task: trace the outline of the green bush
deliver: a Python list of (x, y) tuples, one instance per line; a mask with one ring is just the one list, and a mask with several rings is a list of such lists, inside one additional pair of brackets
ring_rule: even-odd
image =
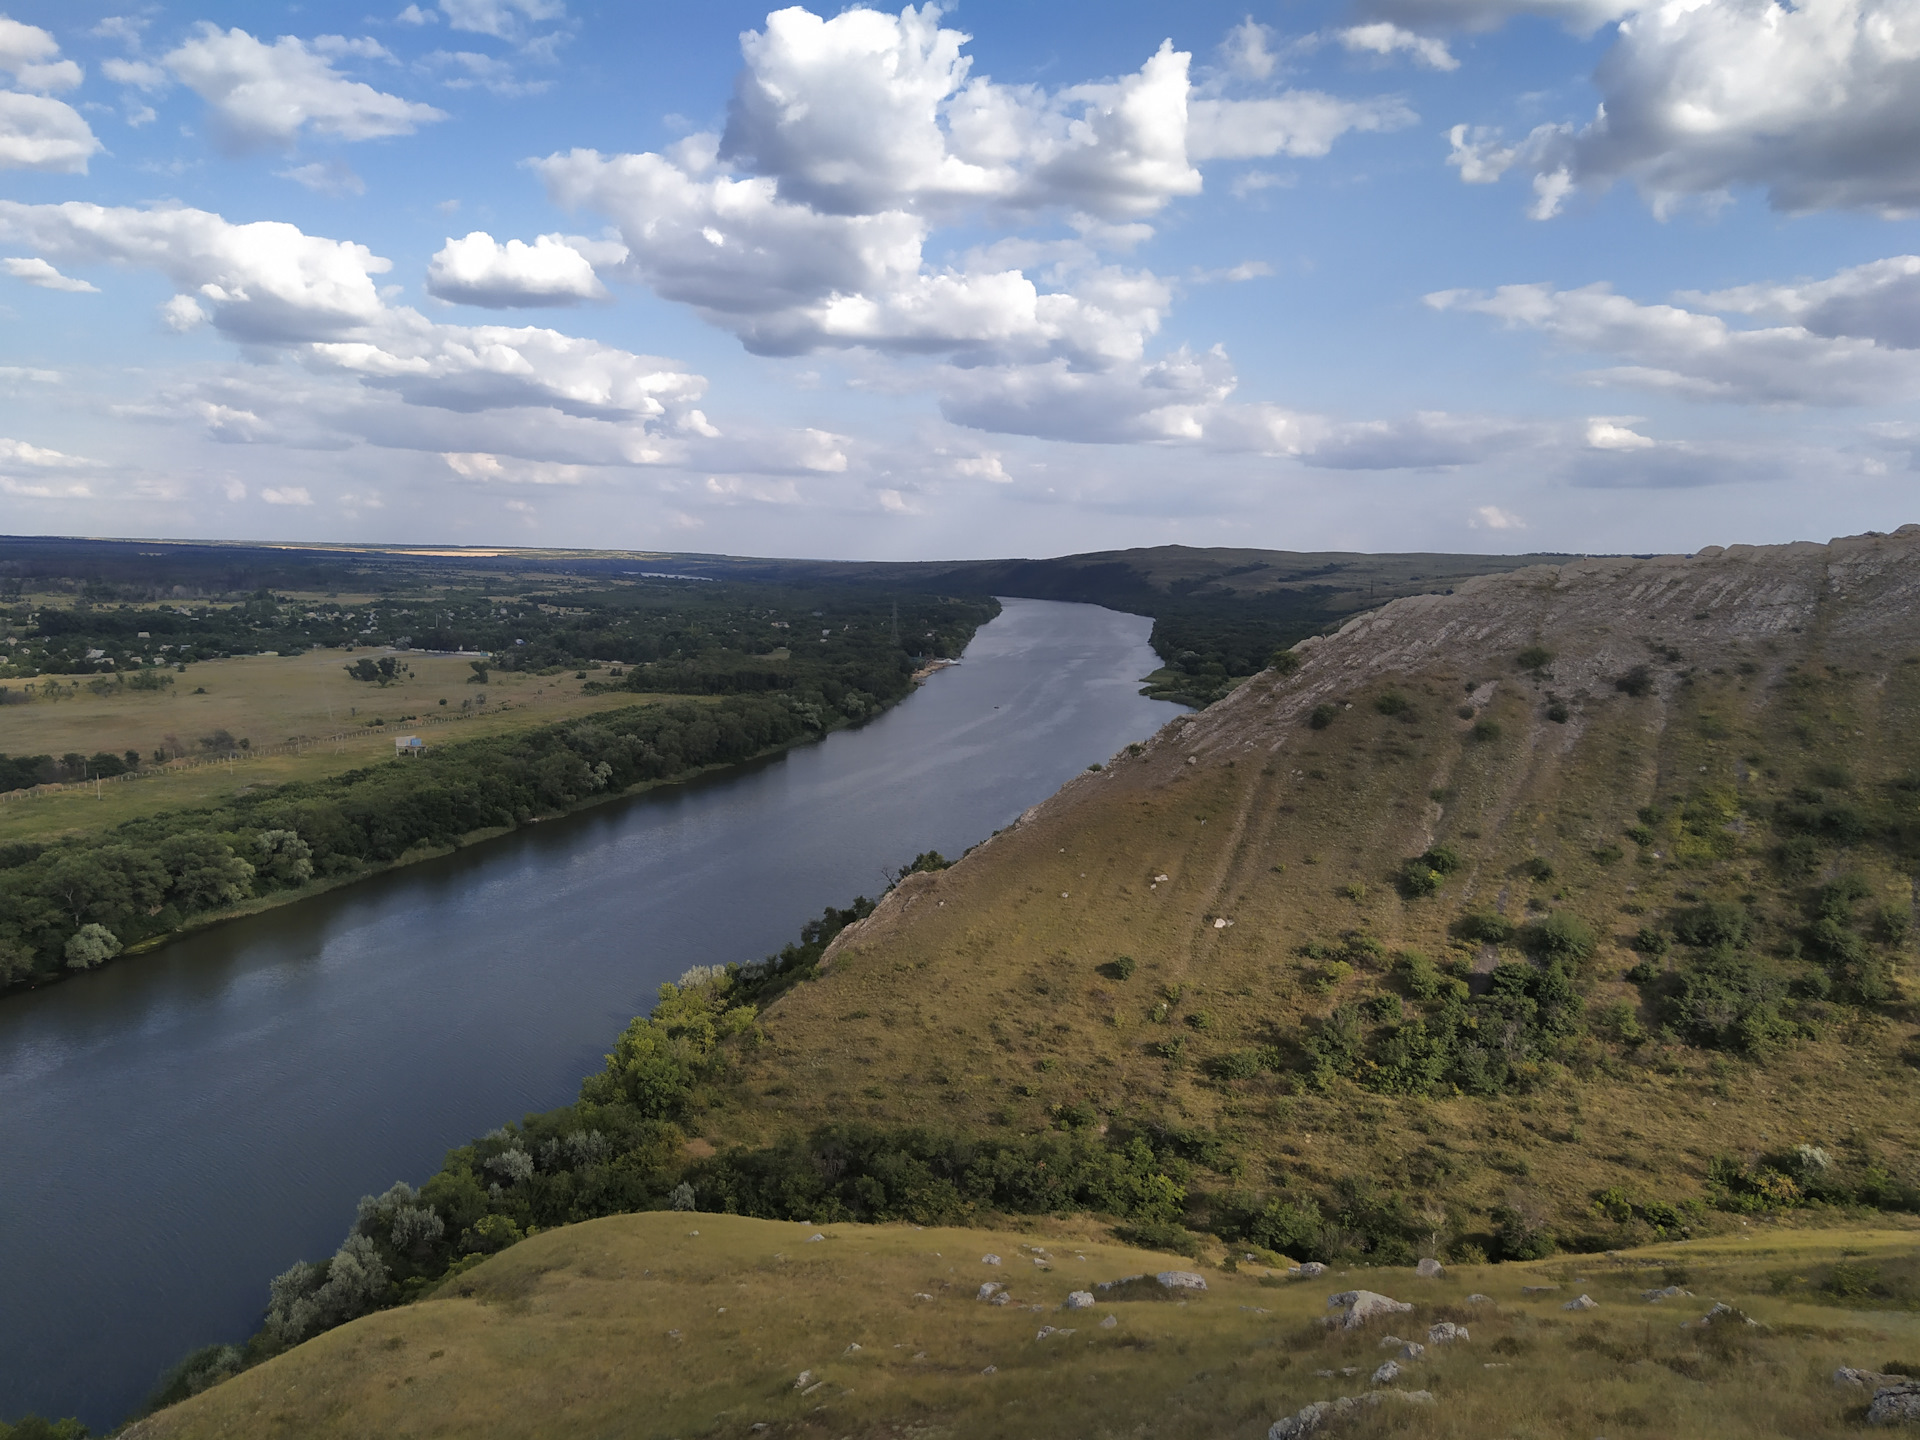
[(1460, 917), (1453, 926), (1454, 933), (1460, 938), (1477, 943), (1492, 944), (1502, 944), (1510, 942), (1516, 933), (1516, 926), (1502, 916), (1483, 912), (1468, 912)]
[(1541, 959), (1579, 962), (1590, 958), (1597, 945), (1597, 939), (1590, 925), (1583, 918), (1569, 912), (1557, 911), (1528, 927), (1523, 939), (1527, 949)]
[(1489, 719), (1483, 719), (1476, 723), (1469, 732), (1471, 740), (1476, 743), (1484, 744), (1496, 742), (1502, 738), (1503, 730), (1499, 722)]
[(1375, 698), (1373, 704), (1376, 712), (1389, 717), (1399, 717), (1408, 714), (1413, 708), (1410, 700), (1403, 694), (1394, 690), (1390, 690)]
[(1655, 683), (1651, 668), (1643, 663), (1635, 666), (1615, 680), (1615, 688), (1619, 691), (1635, 698), (1641, 698), (1651, 693)]
[(1555, 659), (1555, 653), (1537, 644), (1522, 650), (1515, 658), (1520, 669), (1531, 671), (1538, 671), (1543, 669)]
[(1292, 649), (1288, 648), (1275, 651), (1269, 659), (1268, 666), (1282, 677), (1290, 676), (1298, 670), (1303, 662), (1301, 656)]
[(1308, 717), (1309, 728), (1317, 731), (1328, 728), (1337, 717), (1338, 711), (1333, 705), (1323, 703), (1315, 706)]

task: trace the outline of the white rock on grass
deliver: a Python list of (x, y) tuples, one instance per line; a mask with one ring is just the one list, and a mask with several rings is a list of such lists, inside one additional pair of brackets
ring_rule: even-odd
[(803, 1390), (813, 1381), (813, 1372), (804, 1369), (794, 1381), (793, 1390)]
[(1343, 1308), (1343, 1313), (1335, 1322), (1340, 1328), (1351, 1329), (1358, 1328), (1377, 1318), (1391, 1314), (1410, 1312), (1413, 1308), (1410, 1303), (1400, 1302), (1379, 1293), (1366, 1290), (1354, 1290), (1331, 1295), (1328, 1302), (1329, 1308)]
[(1107, 1290), (1127, 1285), (1147, 1278), (1142, 1274), (1134, 1274), (1107, 1281), (1099, 1282), (1095, 1285), (1096, 1290)]
[(1902, 1382), (1904, 1378), (1888, 1374), (1850, 1367), (1840, 1367), (1833, 1376), (1836, 1386), (1876, 1391)]
[(1589, 1311), (1599, 1308), (1598, 1302), (1594, 1301), (1589, 1295), (1584, 1293), (1575, 1299), (1565, 1303), (1562, 1308), (1569, 1311)]
[(1643, 1292), (1643, 1299), (1650, 1303), (1655, 1303), (1674, 1298), (1691, 1298), (1692, 1292), (1684, 1289), (1677, 1285), (1671, 1285), (1663, 1288), (1653, 1289)]
[(1100, 1327), (1109, 1329), (1116, 1328), (1118, 1323), (1116, 1315), (1109, 1314), (1100, 1323)]
[(1073, 1291), (1068, 1296), (1065, 1303), (1065, 1308), (1069, 1310), (1091, 1309), (1095, 1303), (1095, 1296), (1090, 1291)]
[(985, 1282), (978, 1288), (977, 1299), (983, 1301), (989, 1301), (1005, 1289), (1003, 1285), (993, 1282)]
[(997, 1291), (990, 1298), (988, 1303), (997, 1306), (1006, 1306), (1012, 1304), (1012, 1297), (1003, 1289)]
[(1420, 1259), (1416, 1267), (1416, 1273), (1425, 1278), (1440, 1278), (1444, 1273), (1444, 1268), (1437, 1259), (1429, 1257)]
[(1471, 1304), (1483, 1304), (1492, 1303), (1491, 1297), (1480, 1293), (1474, 1293), (1466, 1297), (1466, 1303)]
[(1469, 1341), (1468, 1328), (1449, 1321), (1441, 1321), (1431, 1326), (1428, 1332), (1428, 1343), (1435, 1345)]
[(1418, 1360), (1424, 1356), (1427, 1347), (1417, 1342), (1406, 1342), (1401, 1348), (1399, 1358), (1404, 1361)]
[(1002, 1264), (1001, 1257), (995, 1254), (990, 1253), (982, 1256), (981, 1263), (988, 1265), (998, 1266)]
[(1297, 1266), (1290, 1266), (1286, 1272), (1289, 1278), (1298, 1278), (1302, 1279), (1315, 1278), (1326, 1273), (1328, 1267), (1320, 1262), (1306, 1262)]
[(1882, 1426), (1920, 1422), (1920, 1380), (1902, 1378), (1878, 1390), (1868, 1409), (1867, 1424), (1874, 1426)]
[(1329, 1419), (1346, 1416), (1363, 1406), (1371, 1406), (1390, 1401), (1418, 1404), (1432, 1404), (1434, 1399), (1431, 1392), (1423, 1390), (1414, 1391), (1383, 1389), (1361, 1395), (1311, 1403), (1292, 1415), (1276, 1421), (1268, 1433), (1268, 1440), (1301, 1440), (1319, 1431)]
[(1379, 1366), (1373, 1373), (1369, 1383), (1375, 1386), (1387, 1385), (1398, 1379), (1403, 1372), (1402, 1367), (1393, 1360), (1388, 1360)]
[(1154, 1279), (1163, 1287), (1171, 1290), (1178, 1289), (1186, 1289), (1204, 1291), (1208, 1288), (1205, 1279), (1197, 1273), (1173, 1270), (1158, 1272)]

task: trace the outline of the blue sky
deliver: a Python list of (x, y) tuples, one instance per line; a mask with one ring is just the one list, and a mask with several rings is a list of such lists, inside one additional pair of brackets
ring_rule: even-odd
[(1347, 0), (1327, 5), (968, 4), (897, 11), (481, 0), (405, 5), (64, 3), (14, 4), (0, 30), (0, 530), (30, 533), (619, 546), (880, 558), (1052, 553), (1169, 541), (1290, 548), (1648, 550), (1888, 529), (1920, 516), (1913, 498), (1920, 350), (1920, 0), (1809, 0), (1793, 10), (1750, 0)]

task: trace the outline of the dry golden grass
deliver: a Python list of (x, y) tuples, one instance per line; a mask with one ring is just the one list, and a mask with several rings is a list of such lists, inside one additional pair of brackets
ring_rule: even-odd
[[(239, 790), (324, 777), (392, 757), (392, 736), (419, 728), (431, 743), (451, 743), (667, 697), (625, 693), (586, 695), (572, 672), (546, 677), (495, 672), (485, 686), (464, 683), (472, 672), (466, 660), (412, 653), (401, 656), (415, 674), (386, 688), (349, 678), (344, 667), (354, 657), (329, 649), (289, 657), (257, 656), (202, 662), (175, 676), (174, 688), (155, 694), (127, 692), (0, 707), (0, 752), (18, 755), (139, 751), (146, 760), (172, 736), (190, 750), (220, 729), (253, 745), (231, 763), (157, 767), (136, 778), (13, 797), (0, 802), (0, 840), (44, 839), (107, 826), (163, 810), (213, 805)], [(466, 718), (447, 724), (396, 724), (404, 715), (432, 721), (465, 714)], [(389, 721), (384, 729), (364, 728), (375, 717)]]
[[(350, 1323), (134, 1427), (126, 1440), (326, 1440), (350, 1437), (929, 1437), (1136, 1436), (1258, 1440), (1275, 1420), (1312, 1401), (1367, 1392), (1387, 1332), (1419, 1342), (1440, 1318), (1468, 1325), (1469, 1342), (1430, 1348), (1396, 1384), (1432, 1392), (1432, 1406), (1392, 1406), (1335, 1427), (1340, 1436), (1504, 1437), (1631, 1436), (1823, 1437), (1855, 1433), (1868, 1395), (1835, 1387), (1833, 1370), (1920, 1359), (1920, 1330), (1912, 1313), (1846, 1311), (1774, 1297), (1772, 1275), (1846, 1252), (1872, 1260), (1912, 1255), (1913, 1233), (1861, 1232), (1780, 1234), (1525, 1266), (1463, 1267), (1430, 1281), (1404, 1270), (1336, 1272), (1315, 1280), (1271, 1279), (1263, 1266), (1230, 1273), (1203, 1262), (1208, 1290), (1187, 1299), (1101, 1299), (1092, 1310), (1064, 1311), (1068, 1292), (1124, 1276), (1196, 1263), (1115, 1246), (1094, 1227), (1059, 1220), (1025, 1232), (795, 1224), (658, 1211), (590, 1222), (536, 1236), (458, 1278), (429, 1300)], [(1357, 1286), (1381, 1290), (1417, 1308), (1351, 1333), (1322, 1329), (1328, 1294)], [(1688, 1328), (1718, 1300), (1763, 1322)], [(1649, 1304), (1641, 1294), (1683, 1271), (1693, 1296)], [(1007, 1282), (1020, 1304), (996, 1308), (975, 1298), (983, 1280)], [(1584, 1292), (1602, 1308), (1570, 1314), (1560, 1306)], [(1523, 1285), (1561, 1287), (1527, 1297)]]
[[(1296, 677), (1259, 676), (1232, 699), (1086, 777), (950, 871), (912, 878), (873, 919), (841, 939), (822, 979), (786, 995), (767, 1015), (769, 1043), (747, 1053), (701, 1130), (722, 1146), (852, 1117), (1008, 1134), (1048, 1129), (1057, 1107), (1091, 1103), (1104, 1120), (1212, 1127), (1233, 1139), (1230, 1173), (1202, 1178), (1203, 1188), (1320, 1185), (1352, 1174), (1480, 1214), (1516, 1198), (1541, 1208), (1564, 1234), (1597, 1227), (1588, 1200), (1608, 1185), (1671, 1202), (1699, 1197), (1712, 1155), (1747, 1157), (1804, 1143), (1870, 1148), (1905, 1173), (1920, 1144), (1920, 1073), (1900, 1058), (1916, 1032), (1907, 1001), (1873, 1014), (1843, 1008), (1825, 1034), (1755, 1063), (1654, 1040), (1635, 1049), (1593, 1038), (1521, 1093), (1495, 1099), (1386, 1097), (1343, 1081), (1327, 1094), (1301, 1088), (1298, 1072), (1223, 1083), (1206, 1076), (1208, 1058), (1265, 1043), (1287, 1048), (1336, 1003), (1391, 989), (1382, 963), (1322, 990), (1300, 947), (1357, 930), (1385, 948), (1489, 966), (1494, 954), (1453, 940), (1448, 928), (1465, 909), (1498, 910), (1517, 923), (1551, 908), (1584, 915), (1603, 939), (1590, 968), (1590, 1005), (1641, 1004), (1627, 942), (1640, 925), (1697, 899), (1752, 899), (1788, 933), (1803, 923), (1802, 886), (1773, 869), (1763, 832), (1730, 837), (1724, 856), (1684, 857), (1626, 839), (1639, 807), (1716, 786), (1764, 808), (1823, 763), (1845, 763), (1859, 797), (1920, 768), (1920, 667), (1878, 633), (1688, 634), (1695, 601), (1679, 588), (1665, 615), (1635, 615), (1613, 635), (1523, 594), (1487, 642), (1370, 653), (1345, 637), (1325, 643)], [(1612, 686), (1656, 630), (1686, 646), (1692, 675), (1638, 699)], [(1433, 898), (1405, 899), (1392, 883), (1399, 863), (1441, 841), (1467, 861)], [(1827, 861), (1868, 875), (1876, 903), (1912, 907), (1914, 882), (1883, 853), (1865, 846)], [(1539, 638), (1561, 655), (1545, 675), (1520, 671), (1513, 654)], [(1325, 730), (1303, 723), (1316, 703), (1345, 707)], [(1413, 702), (1398, 718), (1371, 703), (1391, 689)], [(1148, 1048), (1176, 1035), (1188, 1043), (1177, 1065)], [(1565, 724), (1545, 718), (1549, 692), (1572, 701)], [(1126, 981), (1099, 968), (1123, 953), (1139, 963)], [(1556, 592), (1523, 575), (1486, 583)], [(1540, 857), (1553, 878), (1536, 882), (1521, 867)], [(1472, 727), (1491, 719), (1501, 738), (1476, 742)], [(1817, 679), (1810, 696), (1788, 684), (1795, 674)]]

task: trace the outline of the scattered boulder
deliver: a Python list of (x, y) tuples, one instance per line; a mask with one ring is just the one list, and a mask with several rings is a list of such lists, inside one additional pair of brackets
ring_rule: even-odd
[(1125, 1286), (1146, 1279), (1143, 1274), (1134, 1274), (1116, 1279), (1097, 1283), (1095, 1288), (1103, 1291)]
[(1427, 1257), (1420, 1260), (1416, 1267), (1417, 1274), (1425, 1278), (1440, 1278), (1444, 1273), (1444, 1266), (1435, 1258)]
[(1722, 1302), (1717, 1302), (1708, 1312), (1697, 1320), (1683, 1323), (1681, 1328), (1706, 1328), (1716, 1324), (1743, 1323), (1748, 1326), (1758, 1328), (1759, 1322), (1744, 1312)]
[(1405, 1342), (1401, 1347), (1399, 1358), (1405, 1361), (1418, 1360), (1424, 1356), (1426, 1347), (1418, 1342)]
[(1301, 1440), (1318, 1432), (1329, 1419), (1350, 1414), (1360, 1407), (1375, 1405), (1391, 1400), (1416, 1404), (1432, 1404), (1434, 1398), (1431, 1392), (1423, 1390), (1414, 1391), (1383, 1389), (1361, 1395), (1311, 1403), (1292, 1415), (1276, 1421), (1268, 1432), (1268, 1440)]
[(1403, 1373), (1401, 1366), (1391, 1359), (1382, 1364), (1373, 1372), (1369, 1383), (1376, 1386), (1391, 1384), (1395, 1380)]
[(1691, 1298), (1692, 1292), (1684, 1289), (1677, 1285), (1670, 1285), (1662, 1288), (1652, 1289), (1643, 1292), (1643, 1298), (1650, 1303), (1658, 1303), (1668, 1299), (1677, 1298)]
[(1100, 1327), (1110, 1329), (1117, 1327), (1117, 1317), (1109, 1313), (1100, 1323)]
[(1290, 1266), (1286, 1272), (1289, 1278), (1298, 1278), (1302, 1279), (1315, 1278), (1326, 1273), (1328, 1267), (1324, 1263), (1311, 1261), (1295, 1266)]
[(813, 1380), (813, 1373), (809, 1370), (803, 1370), (796, 1379), (793, 1385), (794, 1390), (804, 1390)]
[(1328, 1302), (1329, 1307), (1341, 1307), (1344, 1313), (1332, 1322), (1341, 1328), (1355, 1329), (1385, 1315), (1409, 1312), (1414, 1308), (1410, 1303), (1400, 1302), (1379, 1293), (1366, 1290), (1354, 1290), (1331, 1295)]
[(1898, 1376), (1849, 1367), (1840, 1367), (1833, 1376), (1836, 1386), (1875, 1391), (1901, 1383), (1907, 1378)]
[(1589, 1295), (1584, 1293), (1575, 1299), (1565, 1303), (1562, 1308), (1571, 1311), (1587, 1311), (1599, 1308), (1598, 1302), (1594, 1301)]
[(812, 1243), (823, 1242), (825, 1238), (823, 1234), (817, 1233), (807, 1238), (803, 1243)]
[(1012, 1296), (1002, 1288), (990, 1297), (988, 1303), (997, 1306), (1006, 1306), (1012, 1303)]
[(1064, 1305), (1069, 1310), (1091, 1309), (1095, 1303), (1095, 1296), (1090, 1291), (1074, 1291), (1069, 1294)]
[(855, 1342), (850, 1344), (843, 1353), (845, 1355), (852, 1355), (860, 1352), (863, 1348), (859, 1343)]
[(995, 1254), (990, 1253), (982, 1256), (981, 1263), (988, 1265), (998, 1266), (1002, 1264), (1001, 1257)]
[(994, 1282), (985, 1282), (978, 1288), (977, 1299), (984, 1301), (989, 1301), (1006, 1288), (1002, 1285)]
[(1521, 1288), (1522, 1296), (1532, 1296), (1548, 1294), (1557, 1291), (1561, 1288), (1558, 1284), (1547, 1284), (1543, 1285), (1528, 1285)]
[(1390, 1334), (1381, 1338), (1379, 1344), (1380, 1348), (1396, 1348), (1405, 1343), (1399, 1336)]
[(1471, 1304), (1481, 1304), (1492, 1303), (1491, 1297), (1480, 1293), (1474, 1293), (1466, 1297), (1466, 1303)]
[(1877, 1391), (1867, 1413), (1868, 1425), (1881, 1426), (1920, 1422), (1920, 1380), (1901, 1378)]
[(1204, 1277), (1194, 1272), (1170, 1270), (1157, 1273), (1155, 1279), (1163, 1287), (1169, 1289), (1186, 1289), (1204, 1291), (1208, 1288)]
[(1470, 1337), (1467, 1327), (1448, 1321), (1441, 1321), (1430, 1327), (1428, 1333), (1428, 1343), (1436, 1345), (1468, 1341)]

